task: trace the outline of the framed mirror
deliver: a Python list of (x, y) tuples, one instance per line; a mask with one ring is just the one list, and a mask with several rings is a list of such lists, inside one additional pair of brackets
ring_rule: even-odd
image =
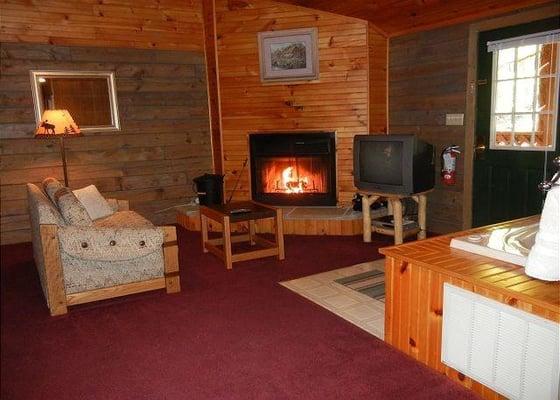
[(114, 72), (64, 71), (30, 71), (35, 111), (36, 123), (40, 123), (44, 111), (51, 109), (67, 109), (82, 131), (107, 131), (120, 129)]

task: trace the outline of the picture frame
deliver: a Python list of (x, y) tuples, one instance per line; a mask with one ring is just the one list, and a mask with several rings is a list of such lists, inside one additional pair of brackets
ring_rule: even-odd
[(311, 81), (319, 79), (318, 40), (318, 28), (303, 28), (278, 31), (267, 31), (258, 33), (258, 37), (261, 81), (265, 83), (301, 81)]

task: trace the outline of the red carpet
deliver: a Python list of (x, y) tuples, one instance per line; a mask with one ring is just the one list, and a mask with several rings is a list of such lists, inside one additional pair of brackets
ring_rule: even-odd
[(67, 316), (51, 318), (46, 307), (32, 260), (31, 245), (2, 246), (1, 283), (1, 398), (6, 399), (318, 399), (469, 399), (475, 397), (464, 389), (389, 347), (379, 340), (331, 313), (280, 286), (278, 282), (378, 258), (377, 247), (388, 242), (365, 244), (357, 237), (286, 237), (287, 261), (267, 259), (235, 264), (233, 271), (228, 271), (214, 256), (202, 253), (198, 235), (180, 230), (182, 293), (170, 296), (160, 291), (71, 308)]

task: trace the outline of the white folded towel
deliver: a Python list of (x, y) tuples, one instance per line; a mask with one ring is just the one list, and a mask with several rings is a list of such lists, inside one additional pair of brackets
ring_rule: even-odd
[(531, 250), (528, 257), (525, 269), (525, 273), (530, 276), (538, 279), (550, 281), (560, 281), (560, 186), (555, 186), (548, 192), (543, 209), (539, 225), (539, 229), (535, 238), (535, 244)]

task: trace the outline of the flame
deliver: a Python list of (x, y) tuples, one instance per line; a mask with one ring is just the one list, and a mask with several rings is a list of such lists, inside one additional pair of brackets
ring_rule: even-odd
[(263, 193), (303, 194), (306, 193), (327, 193), (327, 169), (318, 161), (313, 164), (314, 159), (301, 157), (298, 161), (287, 158), (277, 158), (269, 160), (266, 164), (261, 167), (261, 181)]
[(294, 175), (294, 167), (286, 167), (282, 172), (282, 185), (285, 189), (286, 193), (303, 193), (308, 185), (308, 177), (304, 177), (300, 178)]

